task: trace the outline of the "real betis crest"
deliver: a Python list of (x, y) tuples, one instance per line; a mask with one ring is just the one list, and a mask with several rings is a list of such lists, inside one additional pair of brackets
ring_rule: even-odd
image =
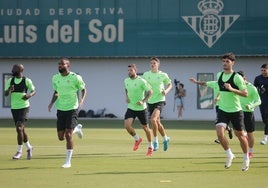
[(218, 40), (232, 25), (239, 17), (241, 15), (219, 15), (219, 13), (223, 10), (224, 6), (222, 0), (203, 0), (199, 2), (197, 6), (199, 10), (202, 14), (202, 16), (184, 16), (182, 17), (186, 22), (195, 32), (205, 43), (210, 49)]

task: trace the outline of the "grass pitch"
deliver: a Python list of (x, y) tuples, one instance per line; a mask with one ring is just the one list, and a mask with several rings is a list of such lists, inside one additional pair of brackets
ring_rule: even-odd
[(136, 152), (132, 151), (132, 147), (134, 142), (133, 138), (129, 136), (123, 126), (123, 120), (107, 120), (83, 119), (79, 122), (83, 124), (84, 138), (80, 139), (74, 134), (75, 147), (72, 162), (72, 167), (68, 169), (62, 169), (61, 166), (65, 160), (65, 142), (61, 142), (57, 140), (55, 125), (55, 120), (30, 120), (27, 125), (27, 132), (30, 138), (30, 142), (34, 147), (33, 160), (26, 160), (26, 149), (24, 146), (24, 155), (22, 159), (18, 160), (12, 160), (12, 157), (16, 150), (16, 133), (11, 119), (0, 119), (0, 169), (1, 187), (6, 188), (27, 188), (31, 187), (46, 188), (92, 187), (101, 188), (113, 187), (120, 188), (137, 188), (150, 187), (154, 188), (171, 187), (185, 187), (212, 188), (241, 187), (245, 188), (262, 187), (268, 182), (267, 178), (268, 168), (268, 153), (267, 146), (260, 145), (259, 142), (262, 137), (262, 123), (258, 122), (255, 134), (256, 141), (254, 157), (251, 161), (250, 169), (246, 172), (241, 172), (242, 158), (242, 153), (237, 138), (230, 139), (230, 145), (236, 156), (230, 169), (224, 169), (225, 158), (225, 154), (220, 145), (214, 143), (215, 133), (213, 122), (183, 121), (164, 121), (167, 132), (171, 139), (168, 151), (164, 153), (160, 142), (160, 149), (150, 157), (146, 157), (147, 144), (144, 132), (135, 121), (135, 127), (137, 132), (143, 139), (141, 146)]

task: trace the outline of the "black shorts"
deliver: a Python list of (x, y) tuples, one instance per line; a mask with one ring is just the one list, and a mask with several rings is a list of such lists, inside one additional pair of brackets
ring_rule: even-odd
[(143, 125), (147, 125), (148, 123), (148, 114), (147, 109), (140, 111), (135, 111), (128, 108), (125, 114), (124, 120), (125, 118), (125, 120), (131, 118), (135, 119), (137, 117), (141, 124)]
[(158, 109), (160, 112), (161, 113), (163, 109), (166, 104), (166, 102), (165, 101), (161, 101), (161, 102), (154, 103), (152, 104), (148, 104), (149, 113), (151, 116), (154, 111), (154, 109)]
[(244, 118), (245, 128), (247, 132), (251, 133), (255, 131), (255, 120), (254, 113), (252, 112), (244, 112)]
[(218, 113), (219, 107), (217, 104), (215, 107), (216, 115)]
[(231, 122), (233, 126), (234, 129), (238, 131), (242, 131), (244, 126), (244, 115), (243, 111), (233, 112), (225, 112), (220, 109), (218, 109), (217, 118), (215, 125), (223, 123), (227, 125), (226, 126)]
[(28, 120), (29, 108), (28, 106), (27, 108), (17, 109), (11, 109), (12, 117), (13, 115), (13, 120), (16, 126), (17, 122), (21, 122), (23, 124)]
[(73, 129), (77, 124), (77, 119), (78, 111), (77, 109), (73, 109), (75, 110), (63, 111), (57, 110), (57, 131), (61, 131), (67, 129)]

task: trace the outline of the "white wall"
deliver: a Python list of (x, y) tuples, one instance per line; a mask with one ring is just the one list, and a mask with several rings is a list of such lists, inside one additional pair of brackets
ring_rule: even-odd
[[(87, 85), (88, 95), (83, 108), (87, 110), (90, 109), (97, 110), (105, 107), (107, 109), (106, 113), (112, 113), (122, 119), (126, 110), (125, 93), (123, 83), (124, 78), (127, 77), (127, 65), (131, 63), (136, 63), (138, 67), (138, 72), (146, 72), (149, 68), (149, 58), (125, 58), (113, 59), (106, 58), (102, 59), (71, 59), (71, 71), (81, 74)], [(168, 73), (172, 81), (176, 79), (183, 83), (187, 93), (185, 100), (185, 110), (183, 114), (183, 119), (202, 120), (215, 120), (215, 110), (197, 110), (197, 86), (187, 80), (192, 76), (196, 77), (198, 73), (215, 73), (221, 71), (221, 59), (213, 57), (203, 57), (201, 58), (160, 58), (161, 62), (161, 70)], [(0, 59), (0, 72), (1, 75), (0, 90), (3, 95), (3, 88), (2, 73), (11, 73), (11, 69), (14, 63), (22, 63), (25, 68), (24, 75), (31, 78), (36, 87), (37, 94), (31, 100), (30, 118), (55, 118), (55, 109), (49, 114), (47, 107), (50, 101), (53, 92), (51, 84), (51, 77), (57, 72), (58, 66), (58, 59)], [(255, 76), (260, 73), (260, 66), (267, 61), (268, 58), (262, 57), (241, 57), (236, 60), (235, 70), (243, 70), (246, 74), (249, 81), (253, 82)], [(167, 95), (167, 104), (163, 112), (164, 119), (177, 119), (177, 111), (173, 112), (174, 96), (174, 89)], [(3, 102), (1, 98), (0, 111), (0, 118), (7, 118), (11, 117), (10, 108), (3, 108)], [(260, 120), (259, 110), (255, 109), (256, 120)]]

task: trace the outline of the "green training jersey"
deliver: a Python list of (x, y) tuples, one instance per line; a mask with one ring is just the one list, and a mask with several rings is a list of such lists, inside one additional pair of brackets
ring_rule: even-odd
[(153, 71), (148, 71), (143, 74), (143, 78), (152, 86), (153, 93), (151, 97), (149, 98), (148, 102), (149, 104), (153, 104), (158, 102), (165, 101), (165, 97), (166, 96), (162, 95), (162, 91), (165, 89), (165, 85), (172, 83), (167, 73), (161, 72), (163, 71), (159, 71), (156, 73), (151, 72)]
[[(225, 91), (221, 91), (220, 89), (220, 99), (218, 104), (220, 109), (225, 112), (237, 112), (241, 110), (242, 110), (242, 108), (240, 102), (240, 96), (234, 93), (235, 92)], [(244, 80), (239, 74), (235, 74), (233, 79), (233, 83), (237, 86), (239, 90), (244, 90), (247, 88)], [(225, 82), (229, 80), (232, 75), (232, 73), (228, 74), (223, 73), (222, 77), (222, 81)], [(217, 80), (218, 80), (222, 72), (218, 72), (220, 73), (217, 73)]]
[[(249, 83), (246, 83), (247, 88), (248, 92), (248, 97), (244, 97), (240, 96), (240, 100), (242, 108), (243, 111), (248, 112), (253, 112), (255, 107), (256, 107), (261, 104), (261, 100), (256, 87), (252, 84), (248, 82)], [(249, 105), (249, 109), (246, 108), (247, 105)]]
[(129, 99), (128, 108), (132, 110), (139, 111), (146, 109), (146, 103), (145, 103), (142, 105), (138, 105), (137, 103), (145, 98), (145, 92), (148, 92), (151, 88), (147, 81), (139, 76), (138, 75), (135, 79), (127, 78), (124, 81), (125, 88)]
[[(10, 96), (11, 98), (11, 109), (22, 109), (30, 106), (30, 104), (29, 99), (26, 100), (22, 99), (23, 97), (26, 93), (24, 92), (11, 92)], [(30, 79), (26, 77), (25, 80), (25, 84), (27, 89), (31, 92), (35, 90), (35, 87)], [(5, 91), (7, 91), (9, 89), (12, 78), (9, 78), (5, 85)], [(16, 78), (15, 76), (14, 81), (15, 84), (20, 84), (23, 79), (24, 78)]]
[(67, 76), (63, 76), (59, 73), (53, 76), (52, 81), (53, 89), (58, 93), (58, 97), (56, 101), (56, 107), (58, 110), (65, 111), (76, 109), (79, 107), (78, 100), (78, 91), (81, 90), (85, 89), (85, 84), (81, 76), (76, 74), (77, 73), (70, 72)]

